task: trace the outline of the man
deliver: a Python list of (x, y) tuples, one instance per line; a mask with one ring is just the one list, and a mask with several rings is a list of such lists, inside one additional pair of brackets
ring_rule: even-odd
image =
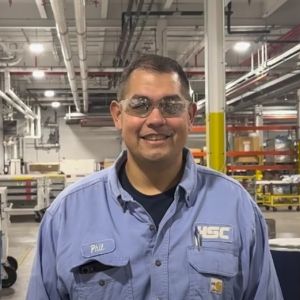
[(27, 300), (64, 299), (168, 299), (172, 300), (205, 299), (219, 299), (276, 300), (283, 299), (269, 250), (265, 223), (259, 210), (246, 191), (236, 182), (224, 175), (195, 164), (191, 155), (184, 146), (196, 112), (196, 107), (189, 96), (189, 83), (181, 67), (172, 59), (154, 55), (144, 55), (132, 63), (124, 72), (121, 80), (118, 101), (111, 102), (111, 112), (115, 125), (120, 131), (127, 148), (112, 167), (91, 175), (66, 189), (46, 212), (40, 230), (37, 251), (27, 296)]

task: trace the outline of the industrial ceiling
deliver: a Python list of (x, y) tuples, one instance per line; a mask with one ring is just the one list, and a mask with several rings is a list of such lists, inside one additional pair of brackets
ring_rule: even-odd
[[(179, 61), (184, 67), (189, 77), (196, 101), (199, 101), (199, 113), (203, 112), (205, 91), (204, 56), (204, 0), (86, 0), (0, 0), (0, 92), (5, 104), (11, 105), (7, 99), (16, 102), (13, 94), (30, 108), (37, 106), (47, 106), (55, 100), (65, 107), (67, 111), (80, 113), (87, 116), (106, 115), (111, 100), (115, 98), (119, 75), (126, 64), (133, 58), (142, 53), (156, 53), (169, 56)], [(297, 91), (300, 87), (300, 0), (225, 0), (225, 27), (226, 95), (228, 113), (240, 113), (258, 104), (294, 108), (298, 100)], [(250, 48), (244, 53), (234, 52), (233, 45), (239, 41), (250, 41)], [(39, 54), (34, 54), (29, 50), (31, 43), (41, 43), (45, 50)], [(34, 70), (41, 70), (45, 72), (44, 78), (37, 79), (32, 76)], [(45, 90), (53, 90), (56, 94), (50, 98), (44, 96)], [(25, 114), (27, 109), (21, 105)]]

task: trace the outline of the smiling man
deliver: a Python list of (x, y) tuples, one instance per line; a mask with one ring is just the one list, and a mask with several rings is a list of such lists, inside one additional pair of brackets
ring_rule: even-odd
[(121, 79), (117, 101), (111, 102), (111, 112), (115, 125), (120, 131), (127, 149), (120, 156), (112, 167), (91, 175), (69, 187), (62, 192), (47, 211), (41, 225), (36, 255), (29, 287), (27, 299), (88, 299), (124, 299), (151, 300), (157, 299), (183, 300), (196, 299), (279, 300), (283, 299), (268, 246), (265, 222), (258, 208), (249, 195), (238, 183), (224, 175), (195, 164), (191, 155), (185, 145), (196, 111), (196, 106), (190, 99), (188, 78), (177, 62), (169, 58), (155, 55), (142, 55), (125, 69)]

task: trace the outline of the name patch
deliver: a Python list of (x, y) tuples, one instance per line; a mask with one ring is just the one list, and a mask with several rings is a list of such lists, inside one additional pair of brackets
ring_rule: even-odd
[(115, 250), (115, 241), (112, 239), (107, 239), (105, 240), (92, 242), (88, 244), (82, 245), (81, 250), (83, 257), (87, 257), (86, 258), (95, 256), (103, 254), (109, 253)]

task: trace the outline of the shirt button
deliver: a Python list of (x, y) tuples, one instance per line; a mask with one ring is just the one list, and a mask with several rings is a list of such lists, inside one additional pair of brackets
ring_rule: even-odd
[(161, 263), (162, 264), (160, 260), (156, 260), (155, 263), (155, 265), (159, 267), (160, 265), (161, 267)]
[(99, 283), (100, 286), (104, 286), (105, 284), (105, 280), (100, 280)]
[(152, 223), (149, 227), (150, 231), (155, 231), (156, 229), (155, 225), (153, 224)]

